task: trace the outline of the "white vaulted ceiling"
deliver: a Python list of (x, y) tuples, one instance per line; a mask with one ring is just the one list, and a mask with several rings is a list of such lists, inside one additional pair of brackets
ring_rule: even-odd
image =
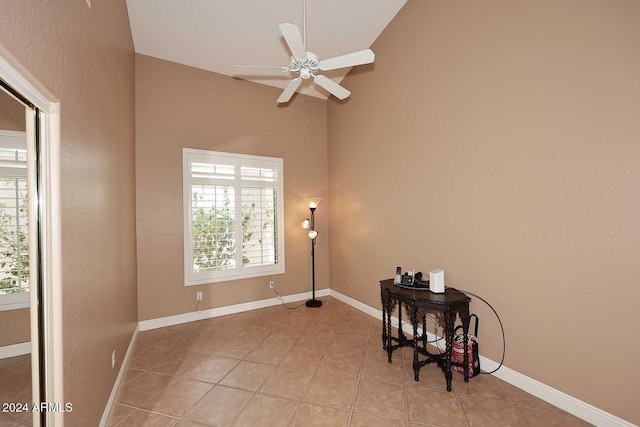
[[(290, 53), (277, 25), (287, 22), (303, 27), (303, 0), (126, 0), (135, 49), (138, 53), (230, 76), (238, 72), (233, 69), (235, 64), (288, 66), (290, 61)], [(368, 48), (408, 0), (306, 0), (307, 50), (316, 53), (322, 60)], [(293, 76), (289, 73), (275, 73), (268, 76), (243, 74), (236, 77), (267, 85), (284, 88)], [(326, 99), (329, 93), (306, 80), (297, 92)], [(350, 69), (342, 69), (322, 73), (339, 83)]]

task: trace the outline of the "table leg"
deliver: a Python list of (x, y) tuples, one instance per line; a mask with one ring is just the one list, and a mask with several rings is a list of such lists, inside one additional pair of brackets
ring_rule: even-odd
[(462, 322), (463, 328), (463, 344), (464, 354), (463, 358), (464, 380), (465, 382), (469, 382), (469, 366), (468, 353), (467, 349), (468, 345), (469, 319), (469, 309), (468, 305), (462, 308), (461, 307), (459, 314)]
[(382, 289), (381, 290), (382, 315), (382, 342), (383, 350), (387, 350), (387, 326), (386, 317), (388, 316), (387, 307), (388, 294)]
[(413, 345), (414, 353), (413, 358), (414, 380), (419, 382), (419, 370), (420, 368), (418, 362), (418, 336), (417, 329), (418, 317), (417, 308), (412, 304), (410, 318), (412, 320), (413, 332)]
[(444, 358), (444, 363), (443, 367), (446, 380), (447, 391), (451, 391), (452, 376), (451, 367), (452, 343), (454, 332), (454, 316), (451, 311), (447, 309), (444, 314), (445, 320), (445, 334), (446, 346)]
[(427, 318), (426, 314), (422, 316), (422, 346), (424, 350), (426, 350), (428, 341), (427, 336), (427, 328), (426, 326)]
[(392, 297), (388, 294), (386, 303), (387, 305), (387, 338), (386, 346), (388, 357), (388, 362), (391, 363), (392, 361), (392, 334), (391, 317)]

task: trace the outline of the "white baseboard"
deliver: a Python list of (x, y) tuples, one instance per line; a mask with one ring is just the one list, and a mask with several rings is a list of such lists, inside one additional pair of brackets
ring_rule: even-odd
[[(598, 427), (637, 427), (636, 425), (629, 422), (549, 386), (515, 371), (503, 365), (493, 375), (512, 385), (521, 389), (541, 399)], [(480, 355), (480, 365), (487, 371), (491, 371), (498, 367), (499, 364)]]
[[(282, 302), (277, 297), (226, 306), (175, 315), (166, 317), (140, 321), (139, 326), (139, 331), (145, 331), (170, 326), (221, 316), (263, 308), (278, 305), (283, 302), (288, 303), (309, 299), (313, 296), (311, 292), (306, 292), (292, 295), (282, 296)], [(316, 297), (328, 296), (330, 293), (329, 288), (315, 291)]]
[[(581, 419), (599, 427), (638, 427), (631, 423), (580, 400), (515, 371), (503, 365), (493, 375), (508, 383), (525, 391)], [(380, 320), (382, 319), (382, 311), (374, 308), (332, 289), (331, 288), (329, 295), (355, 308)], [(480, 355), (480, 364), (483, 370), (489, 372), (497, 368), (500, 364)], [(403, 331), (408, 334), (413, 334), (411, 325), (403, 320)], [(392, 326), (398, 327), (398, 318), (392, 317)], [(441, 339), (437, 344), (440, 349), (444, 350), (444, 344)], [(429, 341), (436, 339), (435, 335), (428, 333)]]
[(31, 353), (31, 342), (23, 342), (25, 343), (20, 343), (3, 346), (0, 347), (0, 359), (4, 359), (24, 355)]
[(137, 337), (139, 330), (139, 326), (136, 326), (125, 355), (121, 364), (120, 369), (115, 381), (108, 401), (99, 424), (99, 427), (105, 427), (108, 425), (109, 417), (111, 413), (123, 378), (127, 369)]

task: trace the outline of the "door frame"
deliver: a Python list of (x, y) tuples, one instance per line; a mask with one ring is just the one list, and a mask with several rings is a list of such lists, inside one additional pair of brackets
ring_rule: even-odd
[[(40, 150), (39, 181), (41, 185), (37, 201), (40, 212), (40, 282), (43, 286), (40, 293), (32, 287), (30, 291), (32, 370), (39, 375), (32, 375), (33, 402), (44, 402), (51, 408), (64, 408), (64, 378), (63, 374), (64, 360), (63, 347), (61, 234), (60, 183), (60, 103), (8, 52), (0, 44), (0, 78), (16, 92), (34, 106), (39, 126), (36, 130), (34, 121), (27, 121), (27, 134), (29, 134), (29, 126), (34, 126), (32, 131), (39, 131), (33, 134), (38, 140)], [(40, 420), (44, 420), (44, 425), (60, 427), (64, 425), (64, 410), (49, 410), (43, 413), (33, 413), (34, 426), (41, 426)], [(41, 294), (41, 318), (38, 309), (38, 293)], [(38, 327), (40, 319), (44, 320), (42, 330)], [(40, 390), (40, 384), (44, 384), (44, 390)], [(39, 363), (42, 358), (43, 364)]]

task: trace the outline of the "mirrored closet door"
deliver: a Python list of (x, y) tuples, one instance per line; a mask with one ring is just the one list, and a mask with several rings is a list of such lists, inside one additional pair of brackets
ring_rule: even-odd
[(39, 196), (39, 186), (37, 168), (39, 161), (37, 134), (39, 130), (38, 111), (4, 82), (0, 81), (0, 165), (0, 403), (0, 425), (46, 425), (46, 414), (41, 413), (39, 404), (43, 395), (43, 379), (39, 374), (44, 366), (44, 360), (40, 357), (41, 329), (43, 322), (40, 270), (40, 243), (41, 224), (38, 204)]

